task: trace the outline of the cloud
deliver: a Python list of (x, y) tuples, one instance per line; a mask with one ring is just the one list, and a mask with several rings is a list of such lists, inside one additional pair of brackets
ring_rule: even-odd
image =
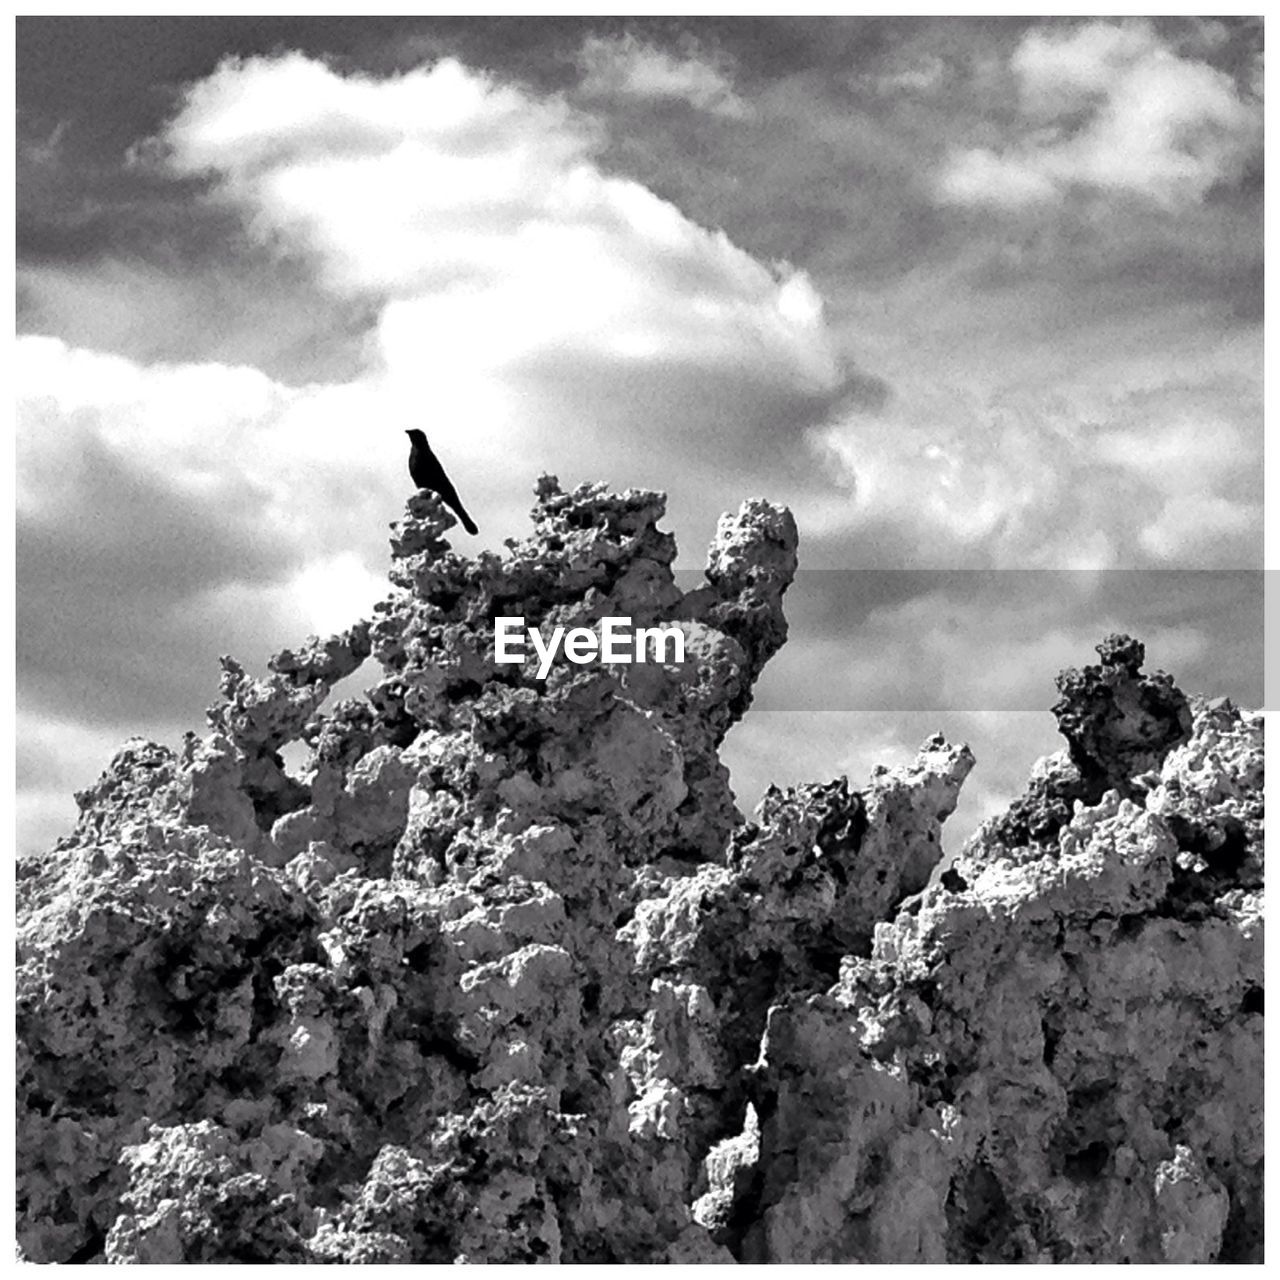
[[(1247, 610), (1259, 607), (1260, 571), (1130, 570), (1108, 571), (1034, 570), (802, 570), (786, 599), (792, 638), (766, 671), (756, 691), (756, 707), (765, 711), (940, 712), (1030, 712), (1047, 709), (1055, 699), (1053, 676), (1065, 666), (1095, 661), (1093, 646), (1108, 632), (1124, 631), (1142, 638), (1157, 661), (1202, 688), (1223, 679), (1242, 689), (1260, 670), (1260, 638)], [(1243, 647), (1234, 647), (1236, 635), (1245, 638)]]
[[(369, 408), (376, 394), (343, 384), (293, 388), (276, 382), (252, 367), (215, 364), (142, 364), (126, 358), (71, 347), (57, 338), (20, 337), (16, 376), (19, 420), (17, 501), (19, 517), (84, 537), (84, 516), (96, 521), (107, 547), (126, 529), (160, 562), (175, 550), (154, 532), (161, 519), (240, 531), (244, 550), (227, 559), (242, 570), (289, 560), (302, 538), (311, 549), (340, 549), (356, 525), (339, 506), (318, 526), (312, 518), (328, 498), (339, 468), (344, 492), (351, 497), (376, 478), (379, 460), (352, 435), (353, 414)], [(173, 559), (201, 564), (205, 559), (194, 544)], [(217, 551), (208, 554), (211, 565), (222, 560)]]
[(946, 59), (934, 53), (926, 53), (916, 57), (908, 56), (899, 60), (891, 68), (873, 77), (870, 82), (877, 92), (888, 94), (905, 93), (909, 94), (928, 95), (939, 89), (951, 74), (951, 69)]
[[(350, 561), (382, 565), (380, 512), (397, 514), (380, 469), (393, 461), (351, 434), (349, 387), (288, 388), (251, 369), (214, 365), (141, 365), (125, 358), (71, 348), (55, 338), (20, 337), (15, 372), (18, 416), (17, 473), (18, 654), (23, 695), (33, 710), (123, 724), (131, 717), (196, 722), (216, 689), (216, 657), (229, 650), (258, 663), (283, 644), (339, 619), (347, 626), (367, 609), (371, 592)], [(326, 593), (315, 582), (322, 565), (333, 573)]]
[(897, 399), (880, 416), (853, 413), (810, 432), (853, 501), (831, 500), (808, 517), (811, 534), (852, 548), (855, 562), (868, 567), (1104, 569), (1157, 567), (1240, 568), (1261, 564), (1263, 516), (1261, 481), (1262, 418), (1251, 376), (1239, 368), (1233, 351), (1208, 348), (1190, 353), (1200, 362), (1188, 381), (1179, 376), (1179, 354), (1127, 356), (1119, 368), (1102, 363), (1086, 378), (1041, 362), (1029, 371), (1038, 385), (1019, 386), (1018, 370), (1008, 369), (1009, 387), (997, 393), (963, 383), (949, 370), (936, 382), (920, 372), (911, 384), (900, 378)]
[[(730, 443), (783, 452), (847, 390), (853, 370), (826, 323), (822, 300), (807, 275), (783, 263), (764, 263), (737, 247), (724, 233), (699, 226), (641, 184), (603, 172), (597, 160), (602, 140), (597, 124), (558, 97), (537, 97), (447, 59), (388, 79), (340, 74), (299, 54), (228, 62), (189, 90), (158, 148), (173, 172), (210, 179), (217, 199), (239, 211), (260, 239), (310, 262), (324, 288), (377, 306), (362, 383), (378, 382), (383, 420), (403, 427), (429, 416), (449, 455), (483, 469), (494, 490), (509, 493), (534, 456), (550, 470), (660, 481), (653, 459), (737, 452)], [(600, 414), (577, 429), (566, 405)], [(726, 489), (707, 455), (699, 478)]]
[(1010, 58), (1009, 70), (1018, 95), (1020, 117), (1017, 135), (1002, 145), (953, 149), (938, 178), (938, 194), (945, 203), (998, 205), (1014, 209), (1045, 204), (1076, 188), (1134, 195), (1171, 209), (1200, 201), (1213, 187), (1238, 181), (1261, 144), (1261, 105), (1240, 91), (1230, 76), (1206, 62), (1179, 55), (1147, 21), (1093, 21), (1066, 28), (1031, 29)]
[(579, 51), (578, 61), (584, 72), (580, 90), (587, 97), (618, 97), (685, 102), (699, 110), (724, 117), (742, 119), (752, 114), (749, 105), (735, 92), (727, 59), (710, 57), (693, 41), (680, 56), (629, 34), (614, 37), (588, 36)]
[(816, 432), (853, 495), (851, 505), (830, 504), (826, 517), (872, 564), (973, 567), (1107, 567), (1120, 562), (1126, 550), (1123, 513), (1133, 512), (1133, 487), (1093, 459), (1083, 438), (1073, 440), (1037, 415), (997, 410), (979, 397), (956, 394), (932, 416), (918, 402), (880, 420), (856, 418)]
[[(436, 291), (466, 298), (522, 276), (531, 257), (543, 269), (538, 284), (553, 272), (573, 288), (614, 253), (620, 261), (591, 294), (601, 306), (617, 276), (651, 265), (664, 289), (687, 269), (691, 288), (730, 292), (760, 302), (797, 273), (771, 272), (636, 183), (602, 174), (593, 161), (602, 142), (595, 124), (559, 99), (532, 96), (447, 60), (385, 81), (337, 72), (295, 53), (279, 58), (224, 62), (212, 76), (194, 86), (164, 136), (168, 163), (177, 173), (215, 176), (225, 197), (249, 214), (253, 228), (292, 249), (310, 253), (331, 288), (405, 299)], [(630, 301), (638, 285), (632, 280), (622, 302)]]
[(182, 271), (109, 248), (105, 258), (99, 244), (91, 256), (68, 262), (18, 263), (18, 328), (22, 333), (55, 335), (71, 346), (124, 355), (143, 365), (211, 363), (235, 366), (250, 365), (290, 384), (346, 380), (361, 368), (364, 334), (373, 316), (357, 301), (338, 299), (309, 285), (298, 271), (262, 252), (247, 262), (228, 262), (225, 254), (210, 262), (184, 263)]
[(521, 364), (566, 352), (624, 367), (664, 360), (713, 369), (767, 367), (775, 381), (807, 391), (836, 387), (844, 370), (824, 323), (821, 301), (806, 275), (783, 264), (763, 264), (733, 245), (723, 233), (702, 228), (638, 183), (607, 175), (596, 166), (597, 130), (559, 99), (532, 97), (447, 60), (389, 80), (340, 75), (298, 54), (226, 63), (192, 89), (164, 137), (168, 164), (179, 174), (213, 176), (221, 196), (243, 211), (256, 232), (312, 259), (329, 288), (383, 299), (376, 353), (386, 370), (468, 368)]
[(19, 139), (18, 150), (23, 160), (32, 165), (39, 166), (50, 166), (57, 163), (63, 151), (69, 121), (62, 119), (42, 137)]
[(1230, 548), (1255, 531), (1262, 521), (1263, 513), (1260, 504), (1245, 506), (1214, 494), (1197, 494), (1175, 501), (1167, 501), (1154, 518), (1146, 524), (1141, 533), (1142, 546), (1154, 559), (1177, 561), (1202, 553), (1206, 546)]

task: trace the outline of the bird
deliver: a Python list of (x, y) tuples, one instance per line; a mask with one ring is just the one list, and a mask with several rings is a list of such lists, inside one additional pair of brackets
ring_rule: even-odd
[(443, 501), (455, 511), (467, 532), (472, 535), (478, 534), (478, 528), (463, 506), (453, 485), (439, 460), (430, 447), (423, 431), (415, 428), (405, 431), (412, 441), (408, 465), (411, 478), (420, 489), (428, 489), (437, 493)]

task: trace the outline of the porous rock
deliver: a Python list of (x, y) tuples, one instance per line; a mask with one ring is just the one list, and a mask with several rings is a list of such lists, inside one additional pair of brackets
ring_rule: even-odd
[[(781, 601), (796, 567), (796, 530), (788, 512), (757, 499), (721, 521), (701, 587), (678, 589), (662, 494), (589, 485), (568, 492), (542, 478), (529, 538), (467, 560), (448, 546), (453, 518), (431, 494), (416, 494), (393, 531), (392, 592), (367, 622), (275, 658), (261, 681), (227, 657), (208, 735), (172, 749), (132, 739), (85, 793), (75, 833), (19, 870), (19, 1238), (25, 1258), (61, 1262), (709, 1262), (1256, 1259), (1261, 1253), (1262, 783), (1260, 715), (1180, 694), (1167, 676), (1141, 676), (1141, 645), (1119, 636), (1103, 642), (1100, 667), (1063, 675), (1058, 713), (1069, 747), (1036, 768), (1026, 794), (939, 874), (942, 829), (974, 760), (968, 749), (933, 736), (908, 767), (768, 793), (750, 822), (738, 815), (718, 749), (787, 631)], [(682, 628), (684, 663), (523, 666), (495, 662), (494, 617), (515, 614), (534, 626), (598, 626), (605, 616)], [(324, 709), (330, 689), (373, 654), (381, 673), (366, 695)], [(311, 749), (306, 767), (291, 774), (281, 751), (299, 740)]]

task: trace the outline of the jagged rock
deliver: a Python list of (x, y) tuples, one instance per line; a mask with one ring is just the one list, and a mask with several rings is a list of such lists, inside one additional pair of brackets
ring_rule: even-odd
[(1096, 805), (1110, 788), (1129, 798), (1138, 798), (1147, 772), (1157, 767), (1171, 749), (1191, 736), (1192, 714), (1188, 700), (1164, 671), (1142, 676), (1144, 645), (1128, 636), (1112, 634), (1096, 647), (1102, 661), (1079, 670), (1069, 668), (1058, 674), (1057, 685), (1061, 698), (1052, 709), (1068, 749), (1040, 761), (1023, 796), (1006, 813), (985, 827), (978, 839), (998, 842), (1009, 848), (1050, 846), (1071, 817), (1075, 802)]
[[(1110, 790), (1091, 808), (1079, 803), (1054, 845), (1009, 849), (1002, 840), (975, 838), (945, 877), (877, 926), (870, 957), (846, 956), (838, 983), (821, 995), (797, 995), (769, 1009), (755, 1099), (761, 1119), (755, 1210), (740, 1255), (745, 1260), (846, 1261), (1123, 1261), (1258, 1260), (1261, 1255), (1261, 717), (1198, 701), (1189, 739), (1163, 757), (1159, 786), (1142, 807)], [(1205, 869), (1170, 817), (1189, 774), (1196, 778), (1183, 822), (1200, 833), (1238, 823), (1247, 851), (1227, 868)], [(988, 827), (1008, 837), (1008, 818)]]
[[(179, 751), (132, 739), (85, 793), (76, 830), (44, 859), (19, 863), (19, 1242), (32, 1261), (601, 1262), (1099, 1260), (1247, 1260), (1261, 1253), (1262, 778), (1260, 716), (1181, 695), (1166, 676), (1143, 677), (1137, 642), (1109, 638), (1099, 667), (1062, 676), (1059, 713), (1069, 748), (1036, 768), (1027, 794), (941, 873), (941, 829), (974, 762), (967, 748), (931, 737), (910, 767), (768, 794), (749, 823), (739, 816), (717, 750), (787, 632), (781, 601), (797, 565), (791, 515), (758, 499), (721, 520), (702, 587), (679, 590), (661, 494), (584, 484), (570, 493), (542, 478), (529, 538), (468, 560), (447, 544), (454, 517), (429, 493), (415, 494), (393, 531), (392, 592), (367, 623), (276, 657), (262, 681), (224, 658), (221, 701)], [(597, 626), (607, 616), (681, 628), (683, 663), (498, 664), (493, 618), (515, 613), (534, 626)], [(367, 695), (324, 709), (329, 690), (372, 654), (381, 670)], [(281, 752), (301, 741), (311, 752), (294, 775)]]
[(120, 1198), (125, 1211), (114, 1221), (106, 1240), (106, 1260), (116, 1263), (171, 1263), (300, 1262), (309, 1260), (299, 1228), (294, 1197), (283, 1188), (320, 1157), (321, 1145), (285, 1125), (267, 1126), (253, 1142), (239, 1142), (228, 1131), (208, 1121), (150, 1130), (149, 1141), (125, 1147), (121, 1161), (130, 1169), (130, 1185)]
[(1139, 674), (1145, 655), (1144, 645), (1126, 636), (1111, 635), (1096, 647), (1102, 662), (1079, 671), (1068, 669), (1057, 677), (1062, 699), (1053, 708), (1073, 762), (1085, 780), (1127, 793), (1131, 779), (1158, 765), (1171, 748), (1190, 737), (1192, 718), (1188, 701), (1166, 673)]

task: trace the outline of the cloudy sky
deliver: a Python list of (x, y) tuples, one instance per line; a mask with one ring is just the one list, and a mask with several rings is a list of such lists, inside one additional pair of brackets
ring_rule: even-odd
[(259, 668), (277, 648), (354, 622), (384, 590), (387, 527), (407, 495), (404, 428), (425, 426), (483, 532), (465, 551), (523, 533), (537, 473), (665, 489), (684, 568), (698, 568), (719, 513), (758, 493), (791, 506), (801, 530), (801, 575), (787, 602), (793, 633), (725, 749), (744, 805), (764, 787), (901, 762), (935, 728), (971, 742), (979, 759), (950, 843), (1019, 788), (1034, 757), (1053, 748), (1053, 675), (1114, 629), (1130, 629), (1185, 688), (1262, 702), (1262, 26), (1253, 20), (526, 18), (29, 18), (18, 20), (18, 757), (20, 846), (38, 850), (71, 825), (72, 799), (129, 733), (175, 743), (215, 697), (219, 652)]

